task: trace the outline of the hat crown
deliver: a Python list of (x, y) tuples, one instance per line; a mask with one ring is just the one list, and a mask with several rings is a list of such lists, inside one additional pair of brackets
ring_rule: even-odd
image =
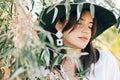
[[(116, 23), (116, 19), (114, 14), (110, 11), (107, 9), (105, 9), (105, 8), (98, 5), (97, 5), (90, 3), (80, 0), (74, 0), (73, 2), (69, 2), (66, 0), (67, 1), (62, 1), (62, 2), (54, 6), (53, 7), (48, 13), (49, 8), (52, 8), (50, 7), (49, 7), (45, 9), (43, 14), (42, 17), (42, 21), (46, 24), (42, 24), (42, 27), (46, 30), (52, 32), (56, 32), (55, 28), (54, 27), (57, 21), (61, 18), (67, 14), (66, 11), (67, 9), (69, 13), (70, 12), (78, 12), (77, 10), (81, 11), (80, 5), (83, 5), (82, 9), (91, 9), (92, 11), (90, 12), (94, 13), (93, 16), (96, 20), (97, 22), (96, 27), (97, 25), (97, 29), (95, 37), (97, 37), (99, 35), (114, 24)], [(78, 16), (77, 20), (79, 18)], [(79, 13), (81, 14), (80, 11)], [(68, 4), (70, 5), (67, 5)], [(69, 7), (71, 8), (68, 8)], [(91, 8), (92, 6), (92, 9)]]

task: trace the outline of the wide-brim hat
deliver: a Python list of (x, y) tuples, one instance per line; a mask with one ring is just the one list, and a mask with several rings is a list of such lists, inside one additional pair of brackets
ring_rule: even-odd
[[(82, 10), (83, 9), (90, 9), (90, 6), (93, 5), (94, 7), (94, 13), (95, 11), (94, 16), (97, 21), (97, 25), (96, 23), (97, 28), (95, 36), (96, 37), (102, 33), (107, 29), (116, 23), (116, 19), (114, 14), (109, 10), (105, 8), (91, 3), (81, 2), (79, 3), (63, 3), (57, 4), (51, 11), (50, 9), (51, 6), (47, 7), (44, 11), (42, 16), (41, 19), (40, 25), (46, 30), (50, 32), (56, 32), (55, 25), (57, 21), (61, 18), (66, 15), (66, 7), (64, 7), (68, 4), (69, 4), (71, 8), (70, 11), (71, 12), (77, 11), (77, 6), (81, 4), (83, 4)], [(55, 9), (57, 9), (57, 13), (55, 13)], [(55, 18), (53, 22), (53, 20), (54, 16)], [(50, 11), (48, 11), (49, 9)]]

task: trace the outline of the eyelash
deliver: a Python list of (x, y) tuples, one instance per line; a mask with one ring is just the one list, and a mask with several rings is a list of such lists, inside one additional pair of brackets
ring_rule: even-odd
[[(76, 25), (82, 25), (82, 23), (76, 23)], [(89, 29), (92, 29), (92, 26), (88, 26)]]
[(89, 29), (93, 29), (91, 28), (93, 27), (89, 26), (88, 25)]
[(82, 23), (76, 23), (76, 25), (82, 25)]

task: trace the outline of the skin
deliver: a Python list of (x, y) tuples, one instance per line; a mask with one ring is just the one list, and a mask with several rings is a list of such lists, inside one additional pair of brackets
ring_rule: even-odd
[[(64, 46), (68, 46), (72, 48), (71, 49), (67, 49), (66, 52), (67, 53), (72, 53), (73, 58), (77, 58), (75, 59), (79, 58), (79, 57), (81, 50), (85, 48), (89, 42), (91, 37), (91, 32), (92, 34), (91, 30), (93, 25), (93, 19), (89, 11), (84, 11), (77, 23), (74, 25), (72, 26), (76, 28), (72, 29), (74, 28), (71, 28), (68, 30), (64, 32), (63, 33), (63, 38), (62, 36)], [(65, 72), (70, 79), (71, 80), (78, 80), (78, 78), (79, 77), (75, 76), (76, 71), (76, 67), (75, 64), (71, 63), (69, 59), (65, 59), (62, 63), (63, 68), (65, 71)], [(65, 24), (61, 24), (61, 23), (59, 20), (56, 24), (56, 26), (55, 26), (57, 30), (62, 32), (63, 28), (64, 28)]]

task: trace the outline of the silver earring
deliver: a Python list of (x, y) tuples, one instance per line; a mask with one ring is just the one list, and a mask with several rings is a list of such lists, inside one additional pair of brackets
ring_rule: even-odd
[(63, 40), (61, 38), (63, 34), (59, 31), (55, 34), (58, 39), (57, 40), (57, 46), (62, 46), (63, 44)]

